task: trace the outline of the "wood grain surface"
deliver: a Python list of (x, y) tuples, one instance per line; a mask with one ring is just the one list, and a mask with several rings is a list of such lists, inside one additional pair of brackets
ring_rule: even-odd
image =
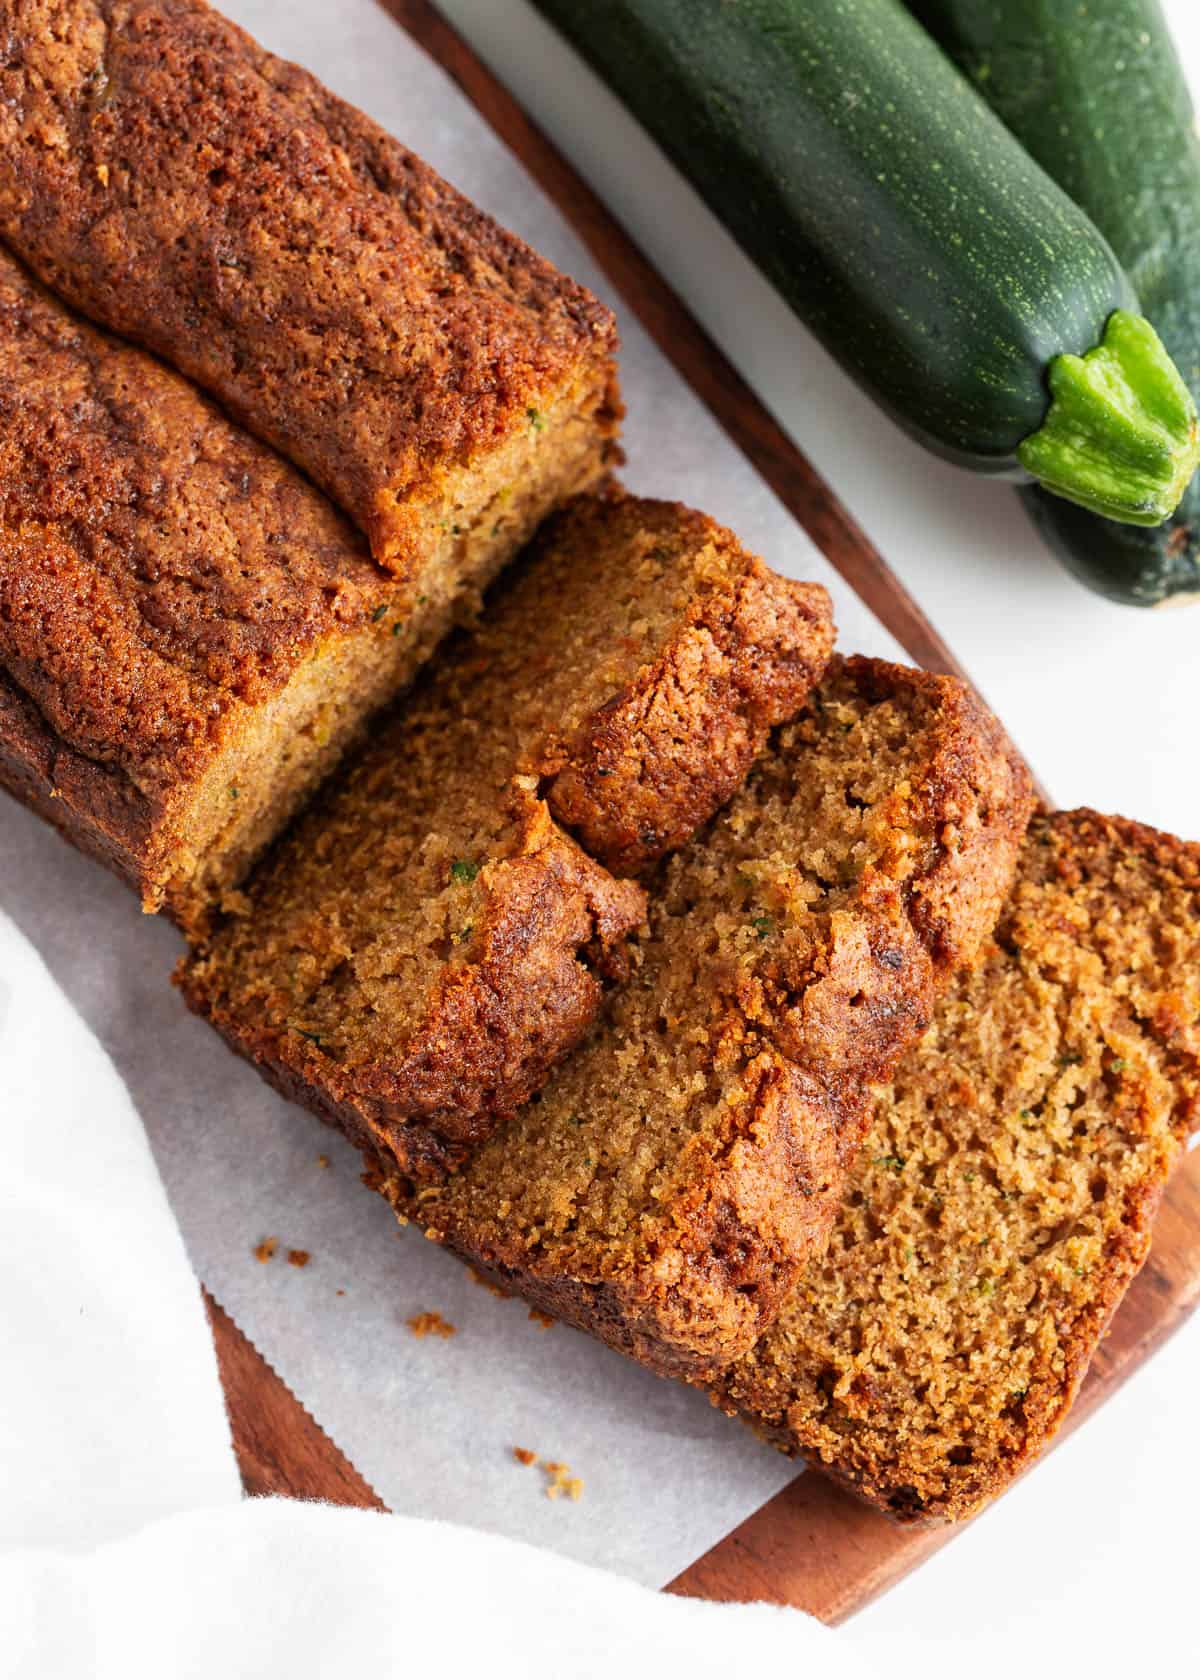
[[(428, 0), (379, 0), (453, 78), (564, 214), (645, 328), (825, 555), (914, 659), (928, 669), (964, 675), (947, 646), (839, 500), (589, 188)], [(900, 1528), (818, 1475), (806, 1472), (670, 1584), (675, 1593), (724, 1601), (764, 1600), (799, 1607), (831, 1623), (844, 1619), (952, 1540), (957, 1530)], [(251, 1494), (282, 1494), (380, 1510), (384, 1504), (215, 1300), (206, 1297), (242, 1478)], [(1088, 1375), (1067, 1429), (1077, 1426), (1177, 1329), (1200, 1300), (1200, 1152), (1180, 1170), (1160, 1214), (1152, 1257), (1128, 1295)]]
[(279, 1495), (323, 1500), (335, 1504), (382, 1511), (388, 1509), (210, 1293), (205, 1290), (204, 1299), (213, 1335), (235, 1450), (245, 1491), (256, 1496)]

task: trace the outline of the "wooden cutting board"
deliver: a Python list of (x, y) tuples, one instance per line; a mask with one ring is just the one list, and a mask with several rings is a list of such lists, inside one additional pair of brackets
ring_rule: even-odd
[[(387, 10), (452, 77), (571, 223), (628, 306), (815, 543), (918, 664), (932, 670), (967, 675), (841, 503), (583, 181), (428, 0), (380, 0)], [(917, 1529), (898, 1527), (817, 1474), (804, 1473), (683, 1573), (667, 1590), (719, 1601), (765, 1600), (805, 1610), (832, 1624), (843, 1620), (954, 1539), (957, 1528)], [(250, 1493), (315, 1498), (383, 1510), (384, 1504), (217, 1303), (207, 1300), (243, 1482)], [(1159, 1217), (1152, 1256), (1124, 1302), (1091, 1368), (1067, 1429), (1077, 1426), (1181, 1325), (1200, 1300), (1200, 1157), (1199, 1150), (1179, 1170)]]

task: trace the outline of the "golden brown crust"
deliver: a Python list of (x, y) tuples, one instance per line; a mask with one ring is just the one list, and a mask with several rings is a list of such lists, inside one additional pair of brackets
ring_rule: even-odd
[(551, 810), (588, 850), (619, 875), (639, 875), (696, 831), (739, 787), (772, 728), (794, 716), (825, 669), (835, 638), (827, 594), (821, 586), (785, 579), (748, 553), (733, 534), (702, 513), (671, 503), (615, 495), (607, 501), (580, 502), (552, 526), (545, 540), (556, 545), (564, 570), (586, 566), (588, 551), (620, 544), (631, 567), (643, 552), (694, 553), (697, 585), (671, 637), (600, 707), (573, 721), (569, 732), (543, 740), (531, 769), (541, 777)]
[(408, 576), (425, 557), (454, 490), (511, 435), (546, 425), (565, 391), (590, 426), (613, 438), (619, 416), (613, 361), (615, 330), (610, 311), (461, 197), (425, 164), (295, 66), (278, 61), (201, 0), (11, 0), (5, 11), (5, 60), (0, 72), (0, 233), (46, 282), (90, 316), (164, 357), (214, 394), (235, 417), (302, 467), (364, 529), (381, 564)]
[(216, 723), (234, 700), (253, 706), (275, 690), (326, 635), (365, 622), (396, 593), (348, 522), (270, 451), (235, 428), (188, 385), (145, 355), (78, 321), (0, 251), (0, 506), (0, 648), (5, 666), (65, 742), (104, 762), (115, 763), (160, 811), (182, 778), (204, 764)]
[(1149, 1251), (1154, 1216), (1182, 1144), (1200, 1122), (1200, 848), (1129, 822), (1079, 811), (1036, 818), (1023, 850), (1019, 878), (979, 966), (946, 995), (927, 1039), (897, 1074), (875, 1117), (872, 1140), (853, 1176), (827, 1260), (813, 1265), (760, 1345), (722, 1377), (714, 1397), (788, 1452), (805, 1456), (903, 1520), (962, 1519), (1004, 1490), (1050, 1442), (1069, 1410), (1104, 1330)]
[(886, 1076), (927, 1025), (934, 1001), (997, 912), (1031, 806), (1028, 777), (996, 725), (959, 682), (871, 662), (835, 660), (806, 714), (782, 731), (725, 812), (658, 877), (633, 981), (615, 994), (596, 1034), (438, 1194), (419, 1195), (393, 1170), (375, 1174), (395, 1208), (509, 1288), (666, 1374), (702, 1381), (751, 1346), (779, 1309), (807, 1258), (823, 1248), (868, 1117), (866, 1086)]
[[(971, 688), (925, 673), (904, 672), (906, 681), (936, 699), (940, 730), (927, 775), (910, 809), (914, 828), (933, 837), (930, 852), (908, 891), (908, 907), (914, 926), (936, 965), (947, 974), (973, 960), (982, 940), (989, 936), (1012, 879), (1017, 853), (1033, 808), (1033, 788), (1029, 773), (1003, 727)], [(898, 668), (862, 658), (849, 658), (845, 669), (861, 684), (880, 683), (879, 694), (886, 694)]]
[(184, 381), (143, 354), (81, 323), (0, 251), (0, 668), (10, 689), (3, 745), (8, 785), (42, 783), (39, 803), (54, 802), (52, 820), (109, 862), (153, 904), (159, 901), (188, 844), (188, 805), (199, 783), (236, 743), (248, 717), (279, 697), (305, 665), (355, 640), (380, 647), (393, 690), (410, 674), (419, 637), (396, 584), (374, 565), (360, 536), (299, 474), (230, 423)]

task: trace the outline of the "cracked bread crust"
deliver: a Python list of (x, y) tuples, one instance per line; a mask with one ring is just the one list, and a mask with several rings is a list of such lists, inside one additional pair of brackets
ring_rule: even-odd
[[(611, 311), (458, 194), (422, 161), (302, 70), (275, 58), (201, 0), (9, 0), (4, 11), (5, 58), (0, 70), (0, 233), (48, 285), (94, 319), (160, 355), (218, 397), (228, 411), (307, 472), (365, 531), (378, 562), (408, 579), (455, 525), (492, 527), (513, 477), (560, 448), (572, 457), (522, 528), (505, 535), (509, 554), (565, 491), (583, 488), (617, 459), (616, 334)], [(483, 483), (494, 456), (509, 483)]]
[[(179, 978), (189, 1002), (276, 1082), (423, 1181), (459, 1165), (471, 1147), (530, 1095), (589, 1026), (601, 1003), (601, 979), (618, 972), (621, 942), (644, 916), (644, 895), (600, 866), (628, 859), (628, 806), (653, 816), (656, 849), (711, 813), (766, 732), (765, 716), (800, 700), (825, 667), (833, 635), (826, 591), (775, 576), (703, 514), (617, 494), (577, 500), (504, 582), (476, 630), (460, 637), (388, 727), (248, 882), (239, 908), (184, 965)], [(554, 794), (565, 772), (580, 767), (601, 782), (610, 763), (623, 791), (619, 804), (593, 807), (586, 835), (598, 862), (553, 819)], [(637, 741), (638, 755), (598, 761), (596, 740)], [(707, 767), (691, 740), (712, 742), (720, 762)], [(697, 688), (690, 678), (700, 649), (709, 679)], [(648, 855), (644, 820), (636, 860)]]
[(995, 721), (960, 682), (867, 660), (834, 661), (803, 717), (780, 731), (743, 788), (701, 836), (663, 866), (651, 896), (649, 927), (637, 946), (635, 972), (585, 1046), (438, 1192), (420, 1192), (384, 1162), (371, 1175), (398, 1212), (500, 1284), (666, 1374), (702, 1382), (750, 1348), (776, 1314), (809, 1257), (823, 1249), (870, 1112), (865, 1086), (888, 1075), (922, 1032), (957, 963), (969, 960), (1004, 897), (1032, 802), (1028, 776)]
[(1200, 849), (1134, 823), (1084, 810), (1036, 817), (1023, 848), (1017, 882), (978, 964), (945, 996), (930, 1032), (879, 1100), (870, 1142), (854, 1172), (827, 1256), (809, 1267), (771, 1331), (717, 1385), (713, 1398), (791, 1454), (803, 1455), (900, 1520), (963, 1520), (999, 1494), (1044, 1450), (1062, 1425), (1112, 1315), (1149, 1252), (1154, 1214), (1188, 1136), (1200, 1127)]
[(551, 810), (588, 851), (618, 875), (639, 876), (698, 829), (740, 786), (773, 727), (795, 716), (828, 663), (836, 636), (824, 588), (781, 578), (745, 550), (733, 533), (696, 510), (615, 492), (606, 499), (581, 500), (549, 526), (540, 544), (556, 553), (555, 569), (539, 574), (547, 597), (587, 571), (597, 553), (618, 551), (630, 574), (674, 566), (687, 587), (673, 630), (653, 658), (633, 667), (602, 705), (546, 731), (525, 767), (540, 777)]
[[(327, 767), (354, 720), (319, 714), (317, 692), (293, 720), (330, 738), (265, 741), (257, 760), (245, 740), (252, 723), (329, 668), (352, 661), (363, 696), (354, 705), (378, 704), (406, 683), (449, 616), (449, 603), (438, 596), (411, 612), (394, 582), (374, 564), (359, 534), (296, 471), (236, 427), (183, 380), (146, 355), (82, 323), (0, 251), (0, 673), (5, 691), (0, 729), (0, 778), (136, 887), (150, 910), (174, 896), (177, 913), (206, 896), (194, 879), (208, 850), (230, 842), (228, 828), (255, 816), (255, 763), (286, 754)], [(196, 808), (207, 786), (214, 810)]]

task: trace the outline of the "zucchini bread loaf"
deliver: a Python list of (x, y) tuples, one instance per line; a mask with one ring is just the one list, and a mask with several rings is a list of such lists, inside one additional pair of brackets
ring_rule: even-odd
[(588, 1043), (444, 1187), (418, 1187), (384, 1159), (371, 1174), (396, 1209), (500, 1284), (664, 1373), (701, 1379), (748, 1350), (777, 1313), (809, 1255), (823, 1249), (871, 1111), (865, 1086), (885, 1078), (927, 1027), (935, 997), (989, 931), (1008, 886), (1031, 804), (1027, 777), (997, 724), (960, 682), (866, 660), (835, 661), (802, 718), (781, 730), (731, 803), (696, 840), (662, 866), (631, 976)]
[(376, 560), (399, 576), (493, 572), (526, 541), (541, 518), (568, 495), (596, 483), (616, 460), (615, 328), (608, 309), (468, 203), (420, 160), (302, 71), (273, 57), (201, 0), (0, 0), (0, 236), (46, 283), (93, 319), (159, 354), (216, 396), (230, 413), (311, 475), (366, 533)]
[(825, 1258), (808, 1269), (775, 1326), (721, 1381), (715, 1397), (780, 1445), (835, 1473), (898, 1517), (966, 1517), (1011, 1482), (1061, 1426), (1109, 1320), (1149, 1251), (1152, 1218), (1187, 1136), (1200, 1125), (1200, 849), (1134, 824), (1079, 811), (1035, 818), (1022, 853), (1018, 881), (980, 963), (944, 999), (929, 1033), (882, 1098)]
[(827, 664), (834, 634), (825, 590), (777, 577), (711, 520), (678, 506), (615, 496), (582, 498), (548, 529), (502, 587), (477, 631), (462, 636), (401, 711), (247, 883), (241, 906), (181, 968), (185, 997), (275, 1083), (420, 1180), (441, 1174), (531, 1093), (592, 1022), (605, 979), (624, 970), (623, 941), (645, 912), (643, 891), (608, 872), (646, 864), (709, 817), (742, 778), (772, 725), (797, 711)]
[(0, 782), (136, 887), (149, 911), (167, 903), (182, 922), (195, 926), (333, 764), (368, 714), (406, 684), (449, 622), (455, 596), (481, 580), (445, 570), (425, 579), (420, 601), (374, 564), (362, 538), (300, 474), (234, 425), (185, 381), (144, 354), (80, 322), (0, 249)]

